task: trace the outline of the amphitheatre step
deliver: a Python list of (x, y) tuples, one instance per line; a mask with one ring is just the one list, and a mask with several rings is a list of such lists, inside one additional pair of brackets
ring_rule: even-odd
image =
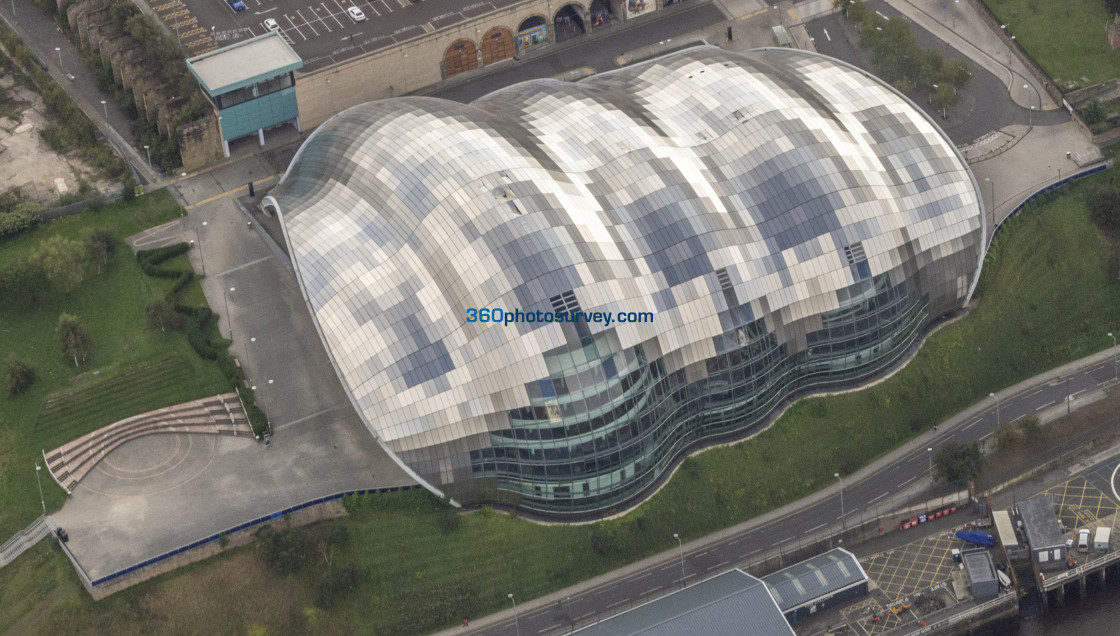
[(247, 416), (236, 393), (228, 393), (161, 408), (124, 419), (87, 434), (49, 452), (43, 451), (44, 460), (51, 475), (68, 493), (72, 493), (80, 480), (107, 454), (125, 442), (147, 435), (181, 433), (230, 435), (253, 434)]

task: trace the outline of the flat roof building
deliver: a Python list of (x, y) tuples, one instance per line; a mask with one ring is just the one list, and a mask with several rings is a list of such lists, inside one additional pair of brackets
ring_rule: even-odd
[(761, 580), (736, 569), (652, 601), (638, 607), (575, 632), (582, 636), (777, 636), (794, 634)]
[(1067, 547), (1060, 527), (1060, 523), (1055, 514), (1053, 503), (1049, 496), (1039, 496), (1018, 504), (1018, 510), (1030, 548), (1032, 557), (1038, 564), (1040, 569), (1064, 567), (1067, 554)]
[(198, 79), (204, 94), (215, 108), (225, 156), (229, 157), (229, 142), (254, 133), (258, 134), (258, 143), (264, 146), (264, 130), (290, 121), (299, 131), (299, 114), (296, 100), (294, 71), (304, 66), (301, 59), (279, 33), (270, 32), (263, 35), (191, 58), (186, 61), (188, 69)]
[(868, 578), (855, 556), (845, 549), (837, 548), (803, 561), (762, 578), (787, 620), (792, 623), (813, 613), (868, 593)]
[(974, 600), (998, 595), (999, 584), (994, 564), (988, 551), (982, 548), (963, 550), (961, 554), (963, 564), (971, 585), (972, 596)]

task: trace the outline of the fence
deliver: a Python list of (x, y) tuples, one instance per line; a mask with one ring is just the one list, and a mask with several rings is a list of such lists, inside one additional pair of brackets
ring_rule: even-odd
[(1057, 181), (1043, 186), (1029, 194), (1021, 201), (1001, 220), (997, 222), (988, 242), (989, 247), (1002, 228), (1005, 222), (1020, 213), (1025, 206), (1037, 197), (1064, 185), (1104, 170), (1110, 167), (1111, 161), (1100, 164), (1088, 169), (1075, 173)]
[[(94, 589), (160, 563), (171, 558), (199, 548), (230, 535), (285, 516), (289, 514), (351, 495), (373, 494), (404, 491), (422, 487), (407, 485), (374, 489), (351, 490), (318, 498), (265, 515), (211, 535), (99, 578), (89, 581), (89, 586)], [(87, 580), (81, 568), (74, 562), (75, 568), (83, 578)]]

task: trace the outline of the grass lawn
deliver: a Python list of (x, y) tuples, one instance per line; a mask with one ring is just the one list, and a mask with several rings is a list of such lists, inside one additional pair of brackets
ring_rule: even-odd
[[(1107, 43), (1104, 28), (1112, 20), (1102, 0), (1063, 0), (1059, 2), (1044, 0), (984, 0), (984, 2), (1030, 55), (1061, 86), (1072, 79), (1083, 87), (1120, 76), (1120, 66), (1116, 62), (1116, 54)], [(1082, 76), (1090, 79), (1088, 84), (1082, 81)]]
[(0, 629), (29, 634), (254, 633), (417, 634), (505, 608), (509, 591), (525, 601), (676, 545), (674, 531), (687, 541), (755, 516), (832, 483), (834, 471), (847, 474), (991, 392), (1052, 367), (1112, 345), (1104, 333), (1120, 329), (1120, 289), (1107, 266), (1117, 255), (1091, 222), (1082, 201), (1088, 185), (1106, 174), (1076, 185), (1033, 205), (1006, 225), (989, 254), (979, 289), (980, 301), (966, 318), (933, 334), (910, 365), (878, 385), (856, 392), (799, 401), (769, 430), (745, 442), (708, 451), (686, 461), (667, 487), (623, 518), (588, 526), (541, 526), (484, 509), (449, 523), (446, 513), (424, 493), (416, 491), (350, 500), (351, 516), (309, 527), (313, 547), (339, 523), (349, 528), (349, 544), (333, 558), (333, 570), (355, 563), (365, 574), (364, 581), (329, 611), (314, 608), (321, 580), (331, 571), (316, 547), (309, 548), (301, 572), (285, 578), (272, 573), (252, 545), (143, 583), (95, 605), (78, 587), (58, 550), (44, 543), (3, 572), (11, 583), (0, 586)]
[[(12, 352), (35, 365), (39, 379), (27, 392), (14, 398), (0, 392), (0, 537), (6, 538), (40, 514), (34, 464), (44, 464), (40, 450), (48, 450), (106, 424), (145, 411), (227, 390), (228, 385), (216, 365), (197, 357), (181, 333), (149, 330), (144, 313), (148, 302), (166, 293), (173, 281), (144, 275), (123, 238), (179, 216), (180, 209), (166, 191), (157, 191), (128, 203), (120, 202), (102, 209), (45, 223), (32, 232), (0, 244), (0, 268), (26, 256), (43, 241), (56, 234), (85, 243), (89, 234), (96, 228), (112, 229), (119, 240), (116, 254), (100, 275), (91, 263), (82, 282), (69, 296), (53, 289), (36, 303), (0, 302), (0, 362)], [(78, 369), (60, 353), (55, 337), (55, 326), (62, 311), (77, 315), (92, 333), (93, 353)], [(43, 470), (43, 488), (49, 510), (58, 509), (66, 495)], [(202, 298), (200, 288), (184, 294), (194, 301)]]

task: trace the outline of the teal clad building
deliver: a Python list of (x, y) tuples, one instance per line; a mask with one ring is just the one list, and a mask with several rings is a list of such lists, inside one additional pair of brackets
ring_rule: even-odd
[(264, 130), (289, 122), (300, 130), (294, 71), (303, 67), (302, 60), (279, 33), (271, 32), (260, 36), (189, 59), (186, 66), (198, 80), (205, 94), (217, 110), (225, 157), (229, 156), (229, 142), (256, 133), (260, 145), (264, 146)]

